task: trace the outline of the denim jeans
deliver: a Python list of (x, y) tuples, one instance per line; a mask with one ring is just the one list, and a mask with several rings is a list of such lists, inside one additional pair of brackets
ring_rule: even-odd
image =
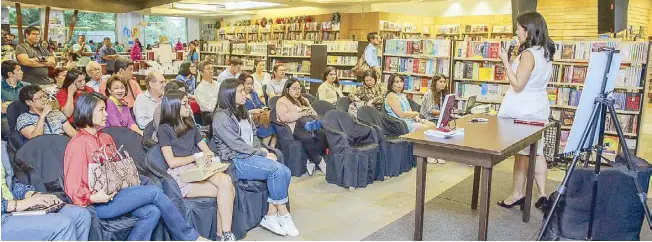
[(91, 224), (91, 216), (89, 211), (85, 208), (72, 205), (67, 205), (56, 213), (44, 215), (30, 216), (8, 216), (2, 225), (2, 240), (13, 241), (19, 240), (22, 241), (51, 241), (55, 240), (60, 241), (87, 241)]
[(159, 219), (162, 218), (165, 225), (173, 240), (182, 240), (187, 241), (196, 240), (199, 236), (198, 232), (187, 222), (169, 198), (156, 186), (141, 186), (143, 185), (126, 188), (118, 192), (110, 202), (102, 204), (95, 204), (97, 214), (99, 218), (104, 219), (114, 218), (129, 213), (138, 219), (135, 225), (128, 236), (128, 240), (133, 241), (149, 241), (153, 231), (158, 223)]
[(255, 155), (238, 154), (233, 160), (236, 170), (236, 177), (240, 179), (255, 180), (266, 180), (269, 193), (268, 203), (276, 204), (284, 204), (288, 202), (288, 190), (291, 178), (291, 172), (285, 165), (267, 158)]

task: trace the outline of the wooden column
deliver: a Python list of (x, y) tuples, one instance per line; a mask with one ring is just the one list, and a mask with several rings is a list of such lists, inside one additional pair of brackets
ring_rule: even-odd
[(50, 7), (46, 7), (45, 12), (45, 22), (44, 29), (43, 33), (42, 40), (48, 41), (49, 24), (50, 14)]
[(78, 14), (78, 10), (74, 10), (73, 16), (71, 20), (70, 27), (68, 35), (66, 39), (66, 43), (70, 43), (73, 33), (74, 29)]
[(24, 36), (22, 28), (22, 13), (20, 3), (15, 3), (16, 13), (17, 28), (19, 40), (18, 44), (19, 43), (23, 43), (24, 39)]

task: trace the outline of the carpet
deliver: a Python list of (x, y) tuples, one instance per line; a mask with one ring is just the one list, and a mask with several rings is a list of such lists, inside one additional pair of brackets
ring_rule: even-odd
[[(473, 179), (473, 175), (457, 184), (425, 204), (423, 240), (454, 241), (468, 241), (477, 240), (478, 218), (479, 212), (470, 208)], [(526, 223), (522, 222), (522, 212), (516, 207), (508, 209), (497, 206), (496, 202), (509, 196), (511, 192), (511, 173), (495, 171), (492, 177), (492, 185), (490, 201), (488, 240), (512, 241), (535, 240), (542, 223), (542, 212), (532, 206), (530, 222)], [(414, 210), (384, 227), (363, 240), (378, 241), (398, 240), (403, 241), (412, 240), (414, 228)], [(641, 234), (641, 240), (646, 241), (652, 240), (652, 234), (645, 221)], [(548, 180), (546, 185), (548, 191), (553, 191), (559, 186), (560, 182)]]

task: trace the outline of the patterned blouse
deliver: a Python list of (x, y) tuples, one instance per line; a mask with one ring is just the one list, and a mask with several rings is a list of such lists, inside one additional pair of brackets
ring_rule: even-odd
[(432, 111), (439, 110), (440, 110), (440, 105), (442, 101), (440, 96), (440, 99), (436, 104), (433, 99), (432, 92), (430, 92), (430, 91), (423, 95), (422, 102), (420, 112), (420, 117), (424, 119), (431, 120), (439, 118), (437, 117), (439, 116), (432, 115)]
[(383, 89), (381, 85), (377, 84), (371, 87), (369, 87), (363, 84), (363, 85), (357, 87), (354, 92), (349, 95), (350, 99), (354, 102), (367, 102), (372, 101), (372, 103), (377, 104), (382, 103), (384, 99)]

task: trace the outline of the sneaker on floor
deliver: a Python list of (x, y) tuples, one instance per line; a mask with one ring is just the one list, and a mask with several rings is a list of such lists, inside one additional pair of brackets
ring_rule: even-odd
[(287, 235), (285, 231), (281, 226), (279, 222), (280, 219), (279, 219), (278, 215), (273, 215), (271, 216), (266, 216), (261, 220), (260, 225), (261, 226), (267, 229), (276, 234), (283, 236)]
[(327, 169), (325, 161), (323, 159), (322, 157), (322, 159), (318, 166), (321, 171), (325, 174), (326, 174), (326, 167)]
[(299, 231), (296, 227), (294, 223), (290, 214), (287, 214), (282, 216), (278, 216), (278, 218), (280, 225), (288, 236), (295, 237), (299, 235)]
[(429, 158), (431, 157), (427, 158), (427, 163), (430, 164), (436, 164), (438, 163), (437, 159), (433, 158)]
[(234, 234), (231, 232), (223, 232), (223, 233), (221, 237), (221, 241), (236, 241)]
[(437, 159), (437, 163), (440, 164), (444, 164), (447, 162), (445, 160), (441, 159)]
[(308, 159), (307, 162), (307, 170), (309, 175), (312, 176), (315, 170), (316, 165), (313, 163)]

